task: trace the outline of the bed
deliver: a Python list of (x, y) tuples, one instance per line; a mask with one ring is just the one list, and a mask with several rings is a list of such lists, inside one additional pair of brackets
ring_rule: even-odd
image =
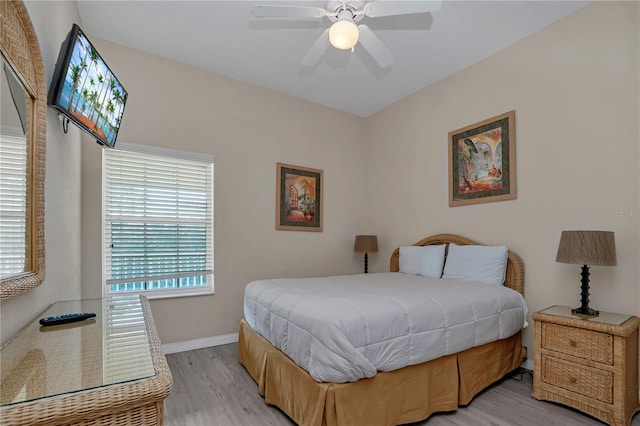
[[(245, 296), (245, 318), (241, 321), (239, 333), (239, 361), (258, 385), (258, 390), (267, 403), (277, 406), (299, 425), (394, 425), (420, 421), (435, 412), (455, 410), (458, 406), (467, 404), (482, 390), (522, 364), (526, 358), (520, 335), (527, 309), (525, 302), (517, 327), (508, 319), (510, 310), (515, 312), (514, 302), (505, 303), (507, 320), (497, 319), (488, 320), (489, 327), (462, 327), (467, 330), (483, 329), (500, 329), (486, 344), (487, 336), (473, 335), (470, 348), (459, 344), (457, 338), (442, 344), (430, 345), (450, 348), (442, 353), (432, 353), (427, 361), (421, 362), (419, 357), (430, 349), (416, 337), (432, 333), (415, 329), (417, 322), (404, 319), (399, 322), (411, 324), (411, 335), (406, 338), (373, 329), (374, 320), (367, 320), (365, 333), (346, 332), (350, 340), (362, 339), (362, 335), (382, 335), (381, 341), (409, 342), (406, 350), (415, 356), (399, 361), (398, 357), (390, 356), (386, 347), (368, 346), (366, 350), (355, 344), (357, 350), (332, 358), (338, 347), (350, 343), (340, 337), (311, 336), (309, 342), (320, 342), (314, 346), (328, 347), (325, 363), (304, 362), (314, 356), (292, 345), (296, 327), (305, 327), (303, 319), (296, 323), (296, 314), (289, 306), (300, 304), (303, 312), (311, 312), (315, 303), (289, 302), (287, 291), (300, 291), (291, 280), (267, 280), (248, 284)], [(508, 251), (503, 287), (514, 290), (506, 290), (501, 286), (486, 286), (489, 295), (500, 292), (524, 295), (524, 265), (518, 254)], [(363, 279), (373, 283), (391, 275), (400, 279), (397, 287), (406, 287), (411, 291), (420, 291), (412, 278), (400, 273), (400, 247), (391, 256), (390, 273), (356, 275), (349, 279), (357, 282), (344, 287), (346, 294), (354, 284), (356, 291), (362, 291)], [(326, 308), (334, 319), (340, 310), (347, 312), (332, 325), (316, 326), (313, 315), (315, 331), (297, 333), (304, 335), (316, 333), (318, 329), (335, 328), (342, 332), (344, 323), (362, 307), (358, 304), (342, 307), (340, 297), (329, 292), (330, 305)], [(451, 234), (441, 234), (425, 238), (413, 245), (419, 247), (432, 246), (445, 247), (445, 258), (450, 247), (479, 245), (472, 240)], [(370, 296), (371, 302), (381, 310), (380, 306), (411, 305), (410, 298), (398, 296), (394, 290), (379, 290), (390, 295), (383, 305)], [(305, 300), (312, 298), (322, 299), (314, 279), (300, 280), (310, 288), (311, 294), (304, 294)], [(344, 359), (357, 357), (362, 362), (344, 372), (341, 370)], [(333, 277), (325, 282), (328, 289), (342, 285), (345, 277)], [(464, 295), (456, 299), (480, 299), (484, 297), (465, 295), (471, 289), (464, 283), (455, 284), (461, 286)], [(269, 333), (269, 329), (276, 330), (285, 316), (293, 321), (282, 328), (286, 333)], [(446, 323), (454, 324), (458, 314), (444, 314)], [(269, 301), (263, 306), (254, 304), (257, 299)], [(367, 361), (372, 361), (377, 370), (372, 372)], [(449, 293), (449, 289), (435, 286), (440, 292)], [(431, 300), (431, 296), (422, 299), (416, 295), (415, 300)], [(450, 331), (446, 330), (438, 334), (448, 336)], [(422, 309), (431, 313), (440, 309)], [(458, 323), (467, 324), (463, 316)], [(483, 311), (485, 307), (469, 309)], [(498, 315), (487, 312), (486, 317)], [(510, 300), (518, 299), (509, 294)]]

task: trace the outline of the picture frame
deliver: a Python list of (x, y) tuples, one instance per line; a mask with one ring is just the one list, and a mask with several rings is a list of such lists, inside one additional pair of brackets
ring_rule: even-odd
[(515, 126), (515, 111), (511, 111), (452, 131), (448, 133), (449, 167), (449, 207), (489, 202), (516, 199)]
[(276, 184), (276, 230), (304, 231), (323, 232), (323, 170), (281, 163), (277, 163)]

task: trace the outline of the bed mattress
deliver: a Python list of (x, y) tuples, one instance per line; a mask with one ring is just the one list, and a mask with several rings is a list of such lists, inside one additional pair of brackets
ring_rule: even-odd
[(514, 335), (524, 326), (527, 310), (526, 304), (521, 294), (506, 287), (472, 282), (438, 279), (393, 272), (298, 279), (276, 279), (255, 281), (245, 286), (244, 313), (248, 325), (305, 370), (318, 382), (345, 383), (375, 376), (378, 371), (391, 371), (432, 360)]

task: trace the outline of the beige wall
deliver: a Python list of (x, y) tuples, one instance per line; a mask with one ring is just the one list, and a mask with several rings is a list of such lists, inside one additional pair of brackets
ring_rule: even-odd
[[(354, 234), (371, 232), (364, 219), (364, 120), (360, 118), (154, 56), (96, 39), (91, 40), (130, 94), (118, 141), (210, 154), (215, 156), (215, 295), (152, 301), (152, 310), (163, 344), (237, 332), (239, 322), (243, 315), (242, 299), (245, 285), (253, 280), (272, 277), (356, 273), (362, 269), (362, 258), (353, 253)], [(321, 169), (324, 173), (324, 229), (323, 233), (275, 231), (275, 186), (277, 161)], [(83, 297), (99, 297), (101, 277), (101, 148), (87, 140), (82, 153), (83, 277)]]
[[(599, 2), (590, 5), (493, 56), (433, 85), (369, 118), (366, 127), (367, 150), (367, 211), (374, 212), (372, 231), (382, 235), (379, 260), (372, 268), (377, 271), (386, 270), (385, 260), (395, 246), (412, 243), (432, 233), (454, 232), (487, 244), (506, 244), (524, 258), (526, 269), (526, 298), (531, 312), (556, 304), (579, 305), (580, 266), (555, 263), (555, 257), (561, 231), (565, 229), (611, 230), (615, 232), (618, 266), (591, 268), (591, 307), (609, 311), (640, 315), (639, 224), (639, 203), (640, 181), (638, 167), (640, 138), (639, 123), (639, 4), (635, 2)], [(510, 110), (516, 110), (517, 200), (448, 208), (448, 132)], [(525, 332), (525, 345), (533, 348), (533, 330), (530, 326)]]
[[(63, 134), (60, 123), (55, 112), (49, 109), (47, 117), (46, 169), (45, 190), (45, 232), (46, 278), (39, 287), (0, 303), (0, 341), (4, 342), (30, 321), (46, 309), (49, 305), (58, 300), (80, 299), (80, 161), (81, 149), (80, 132), (71, 125), (68, 134)], [(26, 5), (38, 38), (44, 62), (46, 82), (50, 81), (61, 44), (70, 29), (73, 22), (80, 22), (76, 2), (41, 2), (27, 1)]]

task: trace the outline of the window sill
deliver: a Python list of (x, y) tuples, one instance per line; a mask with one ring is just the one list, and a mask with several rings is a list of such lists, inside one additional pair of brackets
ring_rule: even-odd
[(157, 290), (153, 290), (134, 292), (114, 292), (107, 295), (112, 296), (136, 294), (142, 295), (151, 300), (176, 298), (213, 295), (214, 293), (213, 288), (198, 288), (196, 289)]

